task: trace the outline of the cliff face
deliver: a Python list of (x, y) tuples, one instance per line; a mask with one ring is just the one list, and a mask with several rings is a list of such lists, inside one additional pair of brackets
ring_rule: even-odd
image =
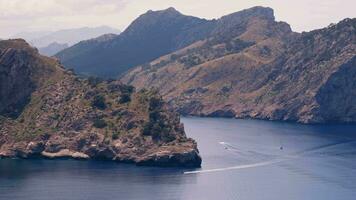
[(336, 25), (323, 29), (301, 34), (293, 33), (288, 24), (274, 21), (272, 9), (258, 7), (229, 15), (217, 20), (217, 27), (208, 39), (194, 43), (188, 47), (158, 59), (148, 64), (133, 69), (122, 78), (123, 82), (134, 85), (138, 88), (154, 87), (160, 90), (166, 100), (181, 113), (187, 115), (250, 118), (277, 120), (296, 121), (306, 123), (343, 122), (356, 122), (355, 100), (355, 58), (356, 52), (355, 41), (355, 19), (346, 19)]
[(32, 93), (35, 87), (35, 84), (30, 77), (31, 73), (31, 66), (29, 66), (29, 62), (36, 62), (32, 59), (32, 55), (36, 53), (34, 49), (26, 48), (22, 49), (18, 48), (24, 41), (20, 40), (16, 41), (4, 41), (6, 40), (2, 41), (1, 40), (0, 53), (0, 114), (11, 117), (16, 117), (27, 103), (29, 101), (31, 93)]
[(134, 88), (123, 84), (117, 81), (103, 82), (96, 79), (83, 80), (77, 77), (71, 72), (64, 69), (56, 60), (41, 56), (23, 40), (11, 40), (7, 41), (0, 41), (0, 72), (1, 93), (0, 104), (0, 157), (13, 157), (28, 158), (35, 157), (58, 158), (103, 159), (134, 163), (142, 165), (199, 167), (201, 162), (195, 141), (186, 137), (183, 126), (180, 122), (179, 115), (170, 111), (157, 92), (145, 90), (136, 93)]
[(355, 81), (354, 71), (356, 51), (355, 39), (356, 19), (345, 19), (339, 23), (330, 27), (302, 34), (289, 44), (282, 57), (271, 63), (271, 67), (275, 69), (278, 74), (271, 76), (274, 78), (265, 84), (266, 90), (275, 93), (271, 97), (261, 102), (265, 105), (275, 105), (270, 115), (267, 110), (262, 112), (265, 117), (280, 120), (287, 120), (298, 121), (306, 123), (341, 122), (356, 122), (355, 104), (349, 99), (354, 99), (355, 95), (355, 89), (353, 85)]

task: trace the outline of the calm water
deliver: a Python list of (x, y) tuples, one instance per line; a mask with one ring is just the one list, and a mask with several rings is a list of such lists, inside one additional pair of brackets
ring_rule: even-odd
[(248, 120), (183, 118), (187, 134), (197, 140), (203, 159), (203, 167), (199, 169), (185, 170), (179, 169), (141, 168), (133, 166), (108, 162), (83, 161), (21, 160), (0, 160), (0, 199), (9, 200), (25, 199), (30, 200), (64, 200), (68, 199), (83, 200), (140, 199), (181, 199), (204, 200), (208, 199), (267, 200), (299, 200), (304, 199), (319, 200), (354, 200), (356, 196), (356, 126), (310, 126), (282, 123)]

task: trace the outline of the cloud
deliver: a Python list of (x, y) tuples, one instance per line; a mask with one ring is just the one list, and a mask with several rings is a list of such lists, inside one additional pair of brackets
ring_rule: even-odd
[(120, 10), (127, 1), (125, 0), (67, 0), (10, 0), (0, 0), (0, 8), (1, 12), (0, 14), (1, 18), (12, 17), (36, 17), (55, 16), (68, 14), (73, 15), (77, 14), (90, 13), (104, 14)]
[(23, 31), (46, 30), (54, 30), (64, 28), (70, 28), (84, 26), (98, 26), (103, 24), (114, 25), (112, 19), (124, 8), (128, 1), (126, 0), (49, 0), (0, 0), (0, 36), (4, 35), (8, 36), (17, 32)]

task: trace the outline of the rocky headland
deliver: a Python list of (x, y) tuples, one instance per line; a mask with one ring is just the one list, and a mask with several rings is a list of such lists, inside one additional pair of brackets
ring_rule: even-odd
[(125, 85), (118, 81), (102, 81), (96, 78), (83, 79), (78, 77), (71, 71), (64, 69), (57, 60), (40, 55), (37, 50), (31, 47), (23, 40), (0, 40), (0, 158), (48, 158), (101, 159), (132, 163), (139, 165), (183, 167), (199, 167), (202, 161), (195, 141), (186, 136), (178, 114), (170, 110), (157, 91), (149, 90), (141, 90), (136, 93), (135, 88)]

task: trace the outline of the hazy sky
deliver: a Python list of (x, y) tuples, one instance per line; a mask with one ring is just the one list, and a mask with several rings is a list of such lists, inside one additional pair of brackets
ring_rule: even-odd
[(168, 7), (173, 7), (185, 14), (209, 19), (218, 18), (224, 15), (257, 5), (268, 6), (274, 9), (277, 20), (289, 22), (294, 30), (300, 32), (323, 27), (347, 17), (352, 18), (356, 17), (356, 0), (300, 0), (296, 1), (286, 0), (183, 0), (0, 0), (0, 38), (5, 38), (16, 33), (26, 31), (51, 31), (61, 29), (87, 26), (91, 27), (104, 25), (108, 25), (122, 30), (128, 26), (130, 22), (143, 13), (150, 9), (155, 10), (164, 9)]

